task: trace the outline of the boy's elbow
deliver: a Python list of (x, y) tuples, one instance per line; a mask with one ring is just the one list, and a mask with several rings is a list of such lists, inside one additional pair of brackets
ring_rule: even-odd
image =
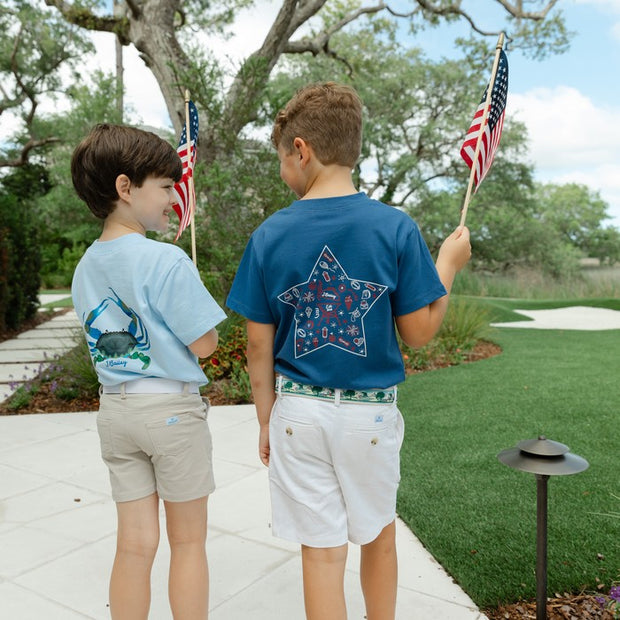
[(434, 328), (428, 312), (428, 307), (423, 309), (409, 314), (396, 317), (396, 326), (400, 337), (407, 346), (414, 348), (419, 348), (424, 346), (430, 342), (435, 334), (436, 330)]
[(193, 354), (200, 358), (206, 358), (213, 354), (217, 347), (218, 343), (218, 334), (215, 328), (214, 328), (189, 345), (187, 346)]
[(424, 346), (432, 340), (433, 334), (422, 334), (418, 332), (411, 334), (403, 334), (399, 332), (399, 334), (403, 342), (408, 346), (412, 348), (420, 348)]

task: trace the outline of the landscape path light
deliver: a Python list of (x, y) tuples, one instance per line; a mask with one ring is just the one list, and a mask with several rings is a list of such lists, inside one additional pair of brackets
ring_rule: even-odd
[(544, 436), (539, 436), (538, 439), (524, 440), (518, 443), (516, 447), (504, 450), (498, 454), (498, 459), (504, 464), (514, 469), (535, 474), (537, 483), (537, 550), (536, 573), (537, 588), (536, 607), (536, 620), (546, 620), (547, 584), (547, 494), (548, 478), (553, 475), (566, 475), (575, 474), (585, 470), (589, 467), (588, 462), (581, 457), (570, 453), (568, 447), (561, 443), (548, 439)]

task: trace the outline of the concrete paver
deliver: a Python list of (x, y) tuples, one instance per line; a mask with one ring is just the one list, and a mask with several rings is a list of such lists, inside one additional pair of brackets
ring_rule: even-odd
[(17, 338), (0, 343), (0, 403), (9, 398), (19, 387), (39, 374), (52, 363), (55, 358), (62, 355), (75, 346), (77, 339), (81, 337), (79, 325), (75, 312), (71, 310), (64, 314), (59, 315), (33, 329), (21, 333)]
[[(100, 458), (95, 412), (6, 416), (0, 420), (0, 617), (15, 620), (69, 620), (75, 618), (102, 620), (108, 618), (107, 585), (115, 548), (115, 506), (109, 494), (107, 471)], [(207, 545), (211, 574), (210, 616), (213, 620), (278, 619), (295, 620), (304, 618), (299, 547), (271, 536), (267, 470), (257, 457), (257, 427), (253, 405), (212, 407), (209, 415), (214, 447), (214, 469), (218, 487), (209, 500), (209, 536)], [(397, 619), (415, 620), (483, 620), (485, 616), (416, 539), (404, 524), (398, 519), (399, 581)], [(152, 575), (153, 593), (151, 620), (169, 620), (171, 616), (166, 596), (169, 548), (163, 534)], [(350, 619), (363, 619), (364, 607), (359, 585), (359, 548), (351, 544), (346, 575), (347, 601)], [(161, 527), (165, 533), (162, 508)]]

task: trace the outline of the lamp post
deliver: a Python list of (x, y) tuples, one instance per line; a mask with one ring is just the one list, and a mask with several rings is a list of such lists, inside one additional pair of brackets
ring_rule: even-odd
[(498, 454), (498, 459), (504, 464), (514, 469), (535, 474), (537, 485), (537, 551), (536, 574), (537, 587), (536, 608), (536, 620), (546, 620), (547, 580), (547, 512), (548, 480), (551, 475), (568, 475), (578, 473), (588, 468), (589, 464), (585, 459), (569, 452), (569, 448), (563, 444), (539, 435), (538, 439), (526, 440), (519, 442), (516, 447), (504, 450)]

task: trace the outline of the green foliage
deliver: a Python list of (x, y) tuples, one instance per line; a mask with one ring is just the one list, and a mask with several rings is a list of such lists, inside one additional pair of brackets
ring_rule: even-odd
[(46, 7), (42, 3), (25, 0), (6, 0), (0, 12), (0, 82), (2, 86), (0, 97), (0, 112), (10, 108), (18, 120), (15, 124), (16, 130), (13, 136), (3, 140), (0, 149), (0, 160), (18, 157), (23, 147), (31, 140), (43, 145), (51, 138), (56, 139), (51, 126), (39, 122), (35, 113), (42, 97), (54, 97), (64, 91), (66, 75), (70, 76), (68, 81), (79, 80), (75, 70), (87, 52), (94, 50), (93, 46), (78, 26), (68, 24), (55, 9)]
[(467, 269), (458, 274), (453, 287), (453, 294), (497, 298), (540, 299), (562, 299), (609, 298), (620, 297), (620, 269), (616, 267), (599, 267), (583, 268), (568, 276), (556, 277), (534, 267), (517, 267), (501, 272), (492, 273)]
[(600, 198), (599, 192), (594, 191), (583, 185), (572, 183), (563, 185), (549, 184), (537, 186), (537, 216), (543, 225), (555, 231), (565, 243), (579, 250), (586, 256), (598, 258), (601, 262), (613, 265), (620, 259), (620, 230), (610, 227), (604, 227), (603, 223), (607, 218), (608, 205)]
[[(0, 333), (6, 329), (15, 329), (36, 313), (38, 305), (38, 291), (40, 287), (40, 255), (38, 230), (34, 222), (31, 196), (38, 191), (44, 191), (41, 184), (29, 182), (38, 175), (31, 167), (25, 166), (3, 178), (0, 187)], [(16, 193), (9, 193), (6, 188), (13, 188)]]
[(60, 244), (47, 243), (42, 246), (42, 263), (44, 267), (41, 272), (42, 285), (47, 288), (54, 289), (66, 287), (70, 286), (75, 268), (87, 248), (83, 242), (72, 247), (66, 247), (60, 250)]
[(54, 391), (59, 398), (69, 400), (78, 397), (96, 398), (98, 394), (99, 383), (85, 339), (80, 332), (79, 336), (78, 345), (58, 359), (47, 378), (53, 381)]
[[(246, 149), (241, 150), (229, 161), (219, 161), (206, 170), (196, 173), (197, 189), (204, 189), (204, 195), (207, 199), (199, 199), (196, 215), (197, 262), (204, 283), (220, 304), (224, 303), (241, 257), (250, 235), (259, 224), (273, 212), (289, 204), (294, 197), (279, 177), (277, 157), (272, 149), (249, 141)], [(189, 252), (190, 235), (186, 231), (178, 244)]]
[(252, 401), (251, 387), (247, 370), (246, 352), (247, 344), (247, 338), (244, 326), (230, 319), (225, 324), (220, 334), (218, 348), (212, 356), (201, 361), (201, 366), (211, 382), (216, 382), (221, 388), (222, 394), (229, 403), (247, 403)]
[(70, 285), (73, 271), (82, 253), (100, 235), (101, 223), (75, 194), (70, 176), (70, 160), (74, 148), (95, 124), (101, 122), (116, 122), (120, 121), (115, 104), (116, 90), (114, 78), (97, 72), (93, 77), (97, 86), (92, 88), (75, 85), (68, 91), (73, 105), (69, 112), (50, 116), (43, 121), (61, 142), (46, 154), (46, 168), (51, 189), (36, 200), (34, 210), (37, 221), (41, 229), (42, 277), (45, 287), (65, 287)]
[(490, 334), (490, 314), (487, 307), (474, 300), (452, 297), (442, 324), (436, 336), (424, 347), (414, 349), (403, 344), (401, 346), (406, 369), (410, 372), (430, 369), (442, 365), (453, 365), (460, 364), (474, 348), (477, 343), (488, 338)]
[(17, 412), (28, 407), (34, 395), (37, 391), (37, 387), (34, 383), (30, 382), (19, 387), (11, 396), (6, 406), (9, 411)]

